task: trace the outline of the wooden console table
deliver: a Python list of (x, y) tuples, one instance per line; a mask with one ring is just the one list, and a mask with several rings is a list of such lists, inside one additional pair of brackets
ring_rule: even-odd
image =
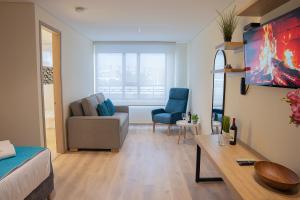
[[(266, 160), (254, 151), (249, 147), (243, 144), (238, 143), (238, 144), (234, 146), (230, 145), (224, 146), (218, 146), (218, 135), (199, 135), (195, 137), (197, 144), (196, 176), (196, 182), (219, 181), (224, 180), (229, 187), (242, 199), (249, 200), (290, 200), (295, 199), (300, 200), (300, 192), (296, 191), (292, 193), (287, 193), (278, 191), (267, 186), (258, 179), (255, 174), (254, 166), (239, 166), (236, 160), (244, 158), (258, 160)], [(200, 176), (201, 150), (203, 150), (217, 167), (221, 173), (221, 177), (209, 177), (204, 178)]]

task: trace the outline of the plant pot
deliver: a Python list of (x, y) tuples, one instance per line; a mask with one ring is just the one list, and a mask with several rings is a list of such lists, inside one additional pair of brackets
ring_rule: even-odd
[(227, 42), (231, 42), (232, 38), (232, 36), (224, 36), (224, 41)]
[(198, 120), (193, 120), (192, 122), (193, 124), (197, 124)]

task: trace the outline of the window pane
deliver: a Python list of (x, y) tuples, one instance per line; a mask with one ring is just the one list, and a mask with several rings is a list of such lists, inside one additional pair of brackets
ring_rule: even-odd
[(138, 57), (136, 53), (127, 53), (126, 55), (125, 53), (126, 72), (126, 79), (124, 95), (125, 99), (137, 99), (138, 97), (138, 64), (137, 59)]
[(42, 65), (45, 67), (53, 67), (52, 56), (52, 33), (48, 31), (43, 28), (42, 29)]
[(96, 60), (96, 91), (98, 92), (102, 92), (112, 98), (118, 98), (122, 97), (122, 54), (118, 53), (101, 53), (97, 55)]
[(165, 92), (165, 82), (166, 60), (166, 55), (164, 54), (141, 54), (140, 57), (140, 95), (144, 98), (164, 98)]

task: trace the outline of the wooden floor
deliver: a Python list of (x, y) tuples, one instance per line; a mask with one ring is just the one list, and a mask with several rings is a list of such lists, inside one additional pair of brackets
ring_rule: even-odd
[[(83, 151), (68, 153), (61, 155), (54, 161), (55, 185), (55, 191), (50, 199), (59, 200), (130, 200), (187, 200), (191, 199), (208, 200), (218, 200), (216, 199), (228, 200), (233, 199), (232, 194), (224, 183), (195, 183), (195, 166), (196, 148), (192, 133), (187, 135), (187, 139), (177, 144), (178, 129), (172, 128), (172, 134), (168, 136), (166, 126), (157, 126), (156, 133), (152, 133), (152, 127), (145, 125), (134, 125), (130, 127), (129, 133), (122, 148), (119, 153), (104, 152), (98, 151)], [(218, 174), (214, 167), (204, 155), (201, 162), (206, 164), (201, 166), (202, 172), (205, 176), (217, 176)]]

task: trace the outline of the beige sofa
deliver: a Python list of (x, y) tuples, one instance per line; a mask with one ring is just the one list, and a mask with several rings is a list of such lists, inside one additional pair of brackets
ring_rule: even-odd
[(117, 112), (112, 116), (99, 116), (96, 108), (98, 104), (103, 102), (106, 99), (102, 93), (97, 93), (99, 94), (92, 95), (88, 97), (74, 102), (70, 104), (71, 112), (71, 117), (69, 117), (67, 122), (68, 134), (68, 146), (70, 150), (87, 149), (110, 149), (113, 151), (118, 151), (121, 147), (125, 139), (128, 132), (129, 120), (128, 106), (115, 106)]

